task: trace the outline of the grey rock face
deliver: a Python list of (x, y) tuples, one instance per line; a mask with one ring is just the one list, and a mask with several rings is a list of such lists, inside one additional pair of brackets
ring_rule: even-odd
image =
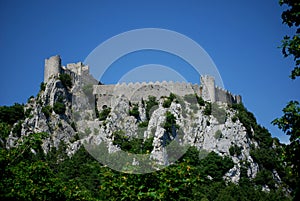
[[(113, 144), (115, 132), (123, 131), (126, 136), (133, 138), (142, 138), (145, 140), (153, 136), (153, 149), (149, 154), (151, 159), (162, 165), (172, 163), (172, 161), (168, 161), (168, 149), (164, 147), (162, 139), (165, 133), (164, 125), (166, 121), (166, 112), (170, 112), (175, 117), (179, 135), (174, 138), (180, 145), (189, 146), (195, 146), (200, 150), (213, 151), (222, 156), (229, 156), (231, 157), (235, 165), (223, 178), (228, 181), (238, 182), (240, 177), (241, 161), (250, 163), (247, 172), (250, 177), (254, 178), (258, 171), (258, 166), (253, 160), (250, 155), (251, 146), (258, 147), (257, 143), (248, 137), (245, 129), (239, 120), (233, 122), (232, 118), (236, 113), (224, 103), (219, 103), (219, 107), (226, 111), (226, 120), (223, 122), (219, 122), (218, 118), (212, 115), (204, 115), (204, 106), (194, 105), (186, 101), (181, 97), (181, 101), (173, 101), (168, 109), (163, 107), (164, 98), (158, 97), (159, 106), (152, 108), (150, 120), (146, 116), (146, 107), (139, 98), (135, 100), (138, 108), (140, 118), (139, 120), (134, 117), (129, 115), (130, 106), (128, 97), (119, 91), (116, 95), (102, 93), (110, 99), (103, 98), (99, 99), (99, 94), (92, 94), (94, 85), (98, 82), (89, 75), (86, 67), (80, 63), (69, 66), (70, 70), (63, 68), (64, 73), (68, 73), (72, 78), (73, 86), (71, 89), (67, 89), (58, 78), (57, 71), (54, 76), (47, 73), (46, 86), (45, 91), (40, 91), (37, 97), (26, 104), (25, 109), (31, 109), (31, 114), (22, 122), (21, 138), (31, 133), (46, 132), (51, 135), (43, 141), (43, 148), (46, 154), (53, 147), (58, 148), (63, 141), (67, 146), (67, 154), (71, 157), (83, 144), (88, 144), (97, 146), (105, 142), (107, 145), (108, 153), (118, 153), (121, 148)], [(111, 110), (106, 119), (100, 121), (96, 116), (96, 107), (101, 113), (102, 108), (97, 107), (107, 104), (100, 101), (104, 99), (109, 102)], [(56, 114), (53, 108), (57, 101), (65, 105), (65, 111), (61, 114)], [(7, 147), (11, 147), (16, 145), (19, 138), (11, 133), (7, 142)], [(233, 144), (241, 148), (241, 154), (238, 156), (231, 156), (229, 150)], [(213, 84), (207, 84), (205, 91), (208, 100), (214, 101), (216, 97), (209, 98), (209, 91), (215, 88)], [(138, 123), (148, 121), (148, 126), (143, 129), (139, 128)], [(138, 158), (134, 158), (130, 163), (136, 166), (141, 163)], [(126, 87), (127, 85), (123, 85), (118, 88)], [(128, 85), (132, 87), (137, 85)], [(98, 90), (102, 87), (96, 87)], [(142, 93), (141, 89), (138, 93)]]

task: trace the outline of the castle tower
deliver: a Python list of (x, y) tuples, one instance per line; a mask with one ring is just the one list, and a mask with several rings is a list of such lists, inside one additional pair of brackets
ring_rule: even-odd
[(206, 101), (214, 102), (216, 101), (215, 90), (215, 82), (214, 77), (209, 76), (207, 75), (203, 75), (205, 76), (201, 76), (200, 79), (202, 91), (201, 92), (202, 98)]
[(48, 59), (45, 59), (44, 74), (44, 83), (48, 82), (51, 76), (54, 75), (58, 75), (60, 73), (61, 67), (61, 59), (59, 55), (55, 55), (57, 56), (53, 56)]

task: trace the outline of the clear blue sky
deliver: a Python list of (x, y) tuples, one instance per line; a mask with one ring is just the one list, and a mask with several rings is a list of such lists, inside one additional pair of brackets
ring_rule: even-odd
[(30, 95), (36, 95), (43, 80), (43, 71), (44, 59), (57, 54), (61, 55), (64, 64), (81, 61), (98, 45), (111, 37), (120, 33), (134, 29), (151, 27), (169, 29), (183, 34), (191, 38), (203, 47), (211, 57), (219, 70), (226, 88), (235, 94), (241, 94), (245, 105), (250, 111), (254, 113), (259, 123), (269, 129), (273, 136), (277, 137), (283, 141), (288, 141), (288, 137), (269, 123), (275, 118), (281, 116), (281, 111), (288, 101), (292, 99), (300, 100), (299, 88), (300, 80), (292, 81), (288, 77), (292, 63), (292, 59), (283, 59), (279, 47), (282, 37), (286, 34), (291, 34), (292, 30), (282, 25), (280, 16), (283, 9), (278, 4), (278, 0), (254, 0), (250, 1), (232, 0), (225, 1), (219, 0), (213, 0), (177, 1), (173, 0), (131, 1), (100, 0), (96, 1), (32, 1), (0, 0), (0, 59), (1, 63), (0, 94), (0, 105), (11, 105), (15, 102), (25, 103)]

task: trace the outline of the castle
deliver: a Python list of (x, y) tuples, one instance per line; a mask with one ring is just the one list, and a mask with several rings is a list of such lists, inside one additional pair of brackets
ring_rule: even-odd
[[(134, 83), (128, 83), (105, 85), (93, 85), (93, 93), (96, 99), (97, 108), (100, 110), (105, 106), (110, 106), (112, 98), (119, 96), (124, 96), (132, 102), (137, 102), (142, 99), (146, 100), (150, 95), (155, 97), (158, 99), (163, 96), (168, 96), (173, 93), (179, 96), (184, 96), (190, 94), (196, 94), (201, 97), (206, 101), (213, 102), (218, 102), (230, 104), (235, 103), (241, 103), (241, 96), (232, 94), (226, 90), (223, 89), (216, 86), (214, 78), (208, 75), (200, 76), (200, 85), (196, 84), (193, 85), (189, 83), (170, 82), (162, 81), (164, 82)], [(45, 60), (44, 75), (44, 83), (47, 83), (53, 76), (57, 76), (62, 73), (70, 74), (73, 79), (87, 76), (91, 77), (89, 74), (89, 67), (81, 63), (82, 62), (67, 64), (66, 67), (61, 65), (61, 61), (60, 56), (57, 55)]]

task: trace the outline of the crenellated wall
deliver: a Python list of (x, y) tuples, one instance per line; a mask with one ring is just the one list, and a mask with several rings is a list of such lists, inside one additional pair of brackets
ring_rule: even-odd
[[(111, 99), (122, 96), (126, 97), (130, 102), (137, 102), (142, 99), (147, 100), (149, 96), (154, 96), (158, 99), (164, 96), (168, 96), (172, 93), (182, 97), (189, 94), (196, 94), (201, 97), (206, 101), (211, 102), (220, 102), (229, 104), (236, 103), (240, 103), (242, 100), (241, 96), (232, 94), (226, 90), (215, 86), (215, 81), (213, 76), (204, 75), (200, 77), (201, 85), (195, 84), (193, 85), (189, 83), (170, 82), (162, 81), (164, 82), (134, 83), (126, 83), (111, 85), (93, 85), (93, 94), (95, 95), (97, 102), (97, 107), (100, 111), (104, 105), (111, 106)], [(45, 84), (52, 76), (56, 76), (62, 73), (67, 73), (75, 80), (81, 80), (81, 78), (93, 79), (94, 82), (88, 82), (91, 83), (97, 83), (89, 74), (89, 67), (83, 64), (82, 62), (67, 64), (67, 66), (61, 66), (61, 61), (60, 56), (57, 55), (45, 60), (44, 77)]]
[(110, 107), (112, 98), (123, 96), (127, 98), (130, 102), (137, 102), (142, 99), (147, 100), (149, 96), (153, 96), (158, 99), (163, 96), (169, 96), (171, 92), (181, 97), (190, 94), (196, 94), (201, 97), (206, 101), (213, 102), (219, 102), (231, 104), (241, 102), (241, 97), (233, 95), (228, 91), (215, 86), (214, 78), (210, 76), (201, 76), (201, 85), (193, 85), (189, 83), (170, 82), (162, 81), (164, 82), (134, 83), (125, 83), (113, 85), (94, 85), (93, 89), (93, 93), (96, 97), (97, 103), (97, 107), (100, 111), (104, 105)]
[(131, 83), (127, 84), (125, 83), (113, 85), (94, 85), (93, 94), (95, 94), (97, 101), (97, 105), (100, 110), (104, 105), (110, 106), (111, 98), (123, 96), (132, 102), (137, 102), (142, 99), (147, 100), (149, 96), (153, 96), (158, 99), (163, 96), (169, 96), (171, 92), (177, 95), (182, 96), (189, 94), (193, 94), (199, 92), (199, 85), (192, 85), (188, 83), (171, 82), (167, 82), (158, 82), (152, 83), (154, 82), (144, 83), (146, 82), (141, 83), (137, 82), (138, 83)]

